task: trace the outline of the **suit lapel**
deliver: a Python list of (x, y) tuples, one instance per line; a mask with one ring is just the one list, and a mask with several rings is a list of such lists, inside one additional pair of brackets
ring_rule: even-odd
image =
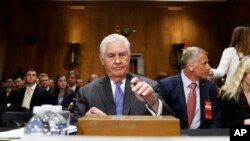
[(124, 98), (123, 109), (123, 113), (124, 115), (128, 115), (129, 113), (129, 111), (132, 105), (135, 101), (136, 99), (134, 98), (136, 98), (133, 93), (130, 86), (131, 85), (130, 80), (132, 78), (128, 78), (127, 76), (126, 81), (124, 93)]
[(110, 83), (110, 79), (106, 76), (102, 79), (104, 80), (100, 82), (101, 83), (97, 85), (97, 88), (99, 96), (101, 99), (103, 103), (105, 110), (105, 112), (109, 115), (116, 115), (115, 103), (114, 101), (113, 94)]
[(182, 79), (180, 74), (176, 81), (176, 85), (177, 89), (176, 89), (177, 91), (176, 92), (178, 96), (180, 103), (181, 108), (180, 108), (182, 111), (183, 115), (182, 115), (184, 120), (187, 120), (187, 112), (186, 101), (185, 94), (183, 86), (183, 84)]
[(34, 107), (32, 106), (36, 104), (34, 103), (37, 103), (37, 100), (39, 96), (38, 95), (39, 93), (38, 86), (36, 86), (32, 95), (32, 97), (30, 103), (30, 107)]
[(208, 95), (208, 90), (206, 90), (205, 83), (205, 82), (201, 80), (200, 83), (200, 108), (201, 112), (200, 110), (201, 114), (201, 125), (203, 123), (205, 115), (204, 110), (204, 101), (209, 98), (207, 97)]
[(20, 97), (19, 94), (17, 97), (19, 97), (21, 98), (17, 100), (21, 102), (19, 102), (20, 104), (18, 105), (22, 106), (23, 101), (25, 93), (27, 86), (26, 87), (22, 87), (20, 91)]

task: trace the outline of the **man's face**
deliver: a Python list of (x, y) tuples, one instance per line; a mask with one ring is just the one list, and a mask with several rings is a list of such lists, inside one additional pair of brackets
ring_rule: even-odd
[(75, 75), (71, 74), (67, 76), (67, 79), (68, 83), (70, 86), (74, 86), (76, 84), (76, 80), (77, 80)]
[(35, 84), (36, 83), (37, 75), (35, 71), (28, 71), (26, 74), (26, 78), (25, 76), (26, 80), (26, 83), (29, 84)]
[(17, 88), (22, 88), (20, 87), (24, 86), (24, 81), (20, 78), (18, 78), (14, 80), (15, 83)]
[(104, 53), (104, 55), (100, 57), (101, 62), (105, 69), (108, 76), (112, 79), (117, 79), (121, 80), (126, 77), (127, 72), (129, 71), (130, 55), (129, 51), (126, 48), (123, 41), (114, 41), (114, 42), (108, 43), (106, 46)]
[(67, 81), (65, 76), (61, 76), (58, 80), (58, 82), (57, 83), (60, 89), (65, 89), (67, 86)]
[(84, 85), (84, 83), (82, 79), (77, 79), (77, 85), (82, 86)]
[(46, 88), (50, 87), (49, 86), (49, 79), (46, 75), (45, 77), (41, 77), (39, 78), (39, 82), (41, 86), (41, 87)]
[(8, 87), (12, 87), (12, 86), (14, 82), (12, 81), (14, 80), (10, 78), (6, 80), (6, 82), (5, 86)]
[(207, 79), (209, 74), (209, 70), (211, 69), (210, 65), (208, 63), (208, 58), (206, 54), (201, 53), (201, 54), (198, 55), (197, 62), (196, 60), (194, 64), (193, 62), (193, 72), (194, 78), (195, 76), (198, 80), (201, 79)]

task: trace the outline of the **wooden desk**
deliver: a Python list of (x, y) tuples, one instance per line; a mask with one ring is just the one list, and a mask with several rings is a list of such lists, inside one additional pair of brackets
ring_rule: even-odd
[(171, 116), (103, 116), (101, 117), (82, 117), (78, 119), (77, 126), (77, 135), (96, 135), (117, 136), (179, 136), (180, 134), (180, 126), (179, 119), (176, 118)]

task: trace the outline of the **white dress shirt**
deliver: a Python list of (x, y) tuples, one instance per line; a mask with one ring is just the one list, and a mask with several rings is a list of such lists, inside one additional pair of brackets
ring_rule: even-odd
[[(197, 86), (195, 90), (196, 92), (196, 103), (195, 114), (192, 122), (190, 126), (190, 129), (197, 129), (200, 125), (201, 121), (200, 120), (201, 115), (200, 102), (200, 96), (199, 81), (194, 82), (198, 85)], [(186, 105), (188, 100), (190, 89), (189, 85), (193, 82), (191, 80), (187, 78), (183, 72), (182, 70), (181, 75), (183, 83), (183, 86), (185, 94), (186, 103)]]

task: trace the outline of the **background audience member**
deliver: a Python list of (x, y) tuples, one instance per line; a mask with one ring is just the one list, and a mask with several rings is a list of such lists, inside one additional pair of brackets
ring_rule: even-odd
[(48, 91), (49, 89), (49, 78), (48, 74), (44, 73), (40, 73), (42, 74), (39, 74), (38, 79), (39, 77), (39, 84), (40, 86)]
[(5, 82), (5, 87), (3, 88), (4, 92), (3, 97), (4, 105), (7, 106), (7, 104), (11, 103), (10, 99), (11, 101), (11, 96), (15, 89), (15, 87), (16, 87), (14, 82), (12, 78), (7, 78)]
[(87, 82), (88, 83), (92, 82), (98, 79), (99, 78), (97, 74), (91, 74)]
[(157, 81), (158, 81), (165, 78), (169, 76), (166, 72), (161, 72), (153, 79)]
[(250, 57), (243, 57), (240, 62), (238, 67), (233, 75), (226, 83), (221, 89), (220, 95), (221, 101), (221, 117), (222, 127), (228, 127), (236, 125), (250, 125)]
[(193, 129), (202, 128), (215, 128), (220, 127), (220, 109), (217, 100), (217, 91), (215, 85), (211, 81), (207, 80), (210, 68), (208, 61), (207, 52), (200, 48), (196, 47), (189, 47), (184, 50), (181, 58), (182, 68), (181, 74), (175, 76), (171, 76), (166, 78), (159, 81), (160, 85), (160, 95), (170, 107), (174, 112), (175, 116), (180, 119), (180, 124), (182, 129), (185, 128)]
[(55, 83), (53, 79), (49, 79), (49, 86), (50, 88), (54, 88), (54, 84), (55, 86), (54, 82)]
[(77, 80), (77, 85), (81, 87), (84, 86), (84, 82), (83, 79), (79, 78)]
[[(68, 87), (67, 82), (67, 80), (66, 75), (62, 74), (61, 74), (56, 77), (54, 89), (54, 93), (52, 93), (50, 101), (51, 101), (50, 103), (54, 105), (62, 105), (63, 109), (68, 109), (69, 104), (73, 101), (76, 96), (76, 95), (75, 91), (74, 91)], [(70, 110), (72, 110), (71, 108)]]
[[(153, 88), (157, 89), (157, 82), (146, 78), (129, 73), (129, 69), (130, 57), (131, 54), (130, 49), (130, 44), (126, 37), (118, 34), (111, 34), (103, 39), (100, 45), (100, 60), (106, 71), (106, 75), (95, 81), (86, 85), (79, 90), (79, 95), (74, 112), (76, 118), (86, 115), (152, 115), (161, 115), (159, 114), (167, 115), (172, 114), (172, 110), (162, 101), (158, 97)], [(146, 103), (147, 100), (148, 106)]]
[(51, 95), (53, 93), (53, 89), (54, 88), (50, 87), (49, 75), (46, 73), (42, 73), (40, 74), (39, 75), (39, 83), (41, 87), (47, 90), (48, 95)]
[(249, 55), (250, 55), (250, 31), (249, 27), (241, 26), (235, 28), (232, 35), (231, 42), (228, 48), (224, 49), (219, 65), (216, 69), (211, 69), (210, 71), (210, 75), (217, 79), (222, 77), (226, 75), (226, 81), (232, 76), (236, 69), (239, 63), (239, 59), (244, 56)]
[(69, 88), (75, 91), (75, 93), (79, 93), (78, 92), (80, 88), (80, 87), (81, 86), (77, 85), (77, 81), (78, 75), (76, 71), (74, 70), (72, 70), (68, 72), (67, 77), (67, 81)]
[(40, 106), (43, 104), (48, 104), (48, 98), (47, 91), (39, 86), (38, 86), (36, 82), (37, 80), (37, 73), (35, 70), (31, 69), (29, 69), (26, 73), (25, 78), (26, 86), (18, 89), (14, 92), (12, 97), (11, 98), (11, 106), (14, 107), (24, 107), (28, 109), (30, 111), (32, 111), (34, 106)]
[(24, 77), (20, 75), (21, 76), (16, 76), (14, 79), (14, 84), (15, 82), (16, 89), (18, 89), (25, 86), (25, 84)]

